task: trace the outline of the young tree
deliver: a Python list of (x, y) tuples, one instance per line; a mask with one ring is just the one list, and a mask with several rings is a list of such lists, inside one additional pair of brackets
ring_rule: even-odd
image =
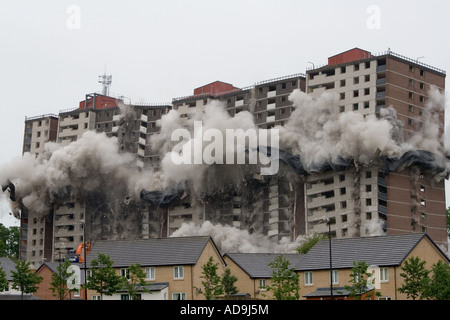
[(224, 294), (227, 295), (236, 294), (238, 291), (234, 284), (238, 279), (233, 274), (232, 276), (231, 271), (229, 268), (225, 268), (224, 273), (221, 280), (223, 288)]
[(91, 262), (91, 275), (88, 279), (86, 287), (97, 292), (101, 295), (101, 299), (103, 299), (103, 295), (111, 296), (123, 287), (124, 282), (124, 278), (119, 275), (118, 276), (112, 266), (113, 262), (110, 258), (110, 256), (100, 253), (99, 252), (97, 259), (93, 259)]
[(69, 289), (67, 286), (67, 282), (72, 274), (68, 269), (71, 264), (70, 260), (66, 260), (59, 264), (56, 271), (52, 273), (52, 281), (50, 284), (50, 288), (52, 292), (53, 296), (57, 297), (61, 300), (65, 300), (68, 296), (70, 299), (70, 293), (75, 291), (78, 289)]
[(426, 289), (429, 278), (428, 279), (429, 271), (425, 267), (425, 261), (421, 261), (419, 257), (411, 257), (405, 261), (405, 265), (400, 268), (403, 272), (399, 275), (404, 279), (404, 283), (402, 287), (398, 288), (398, 291), (402, 293), (406, 293), (408, 298), (412, 298), (414, 300), (418, 299), (416, 298), (422, 299), (425, 297), (424, 292)]
[[(350, 275), (350, 280), (351, 286), (344, 286), (346, 290), (350, 291), (350, 297), (351, 297), (357, 300), (362, 300), (363, 294), (367, 291), (368, 287), (367, 286), (368, 280), (371, 274), (367, 272), (368, 268), (369, 267), (365, 261), (361, 261), (355, 262), (354, 260), (353, 265), (352, 272)], [(373, 296), (368, 294), (365, 298), (369, 299)]]
[(9, 285), (7, 280), (6, 273), (0, 265), (0, 292), (4, 291), (8, 289), (8, 285)]
[(204, 290), (205, 299), (209, 300), (217, 298), (219, 295), (223, 294), (223, 289), (220, 276), (217, 273), (218, 267), (218, 263), (213, 264), (213, 257), (210, 257), (207, 263), (202, 266), (202, 270), (203, 270), (201, 278), (206, 279), (202, 283)]
[(428, 283), (426, 293), (426, 297), (430, 299), (441, 300), (450, 300), (450, 266), (442, 261), (441, 260), (436, 263), (432, 265), (431, 269), (432, 275)]
[(130, 300), (137, 300), (138, 294), (140, 292), (144, 292), (151, 293), (151, 291), (144, 286), (150, 285), (145, 280), (146, 275), (144, 271), (139, 264), (133, 264), (127, 269), (129, 278), (124, 282), (123, 287), (130, 295)]
[(275, 300), (299, 300), (299, 292), (300, 288), (299, 283), (299, 276), (295, 272), (294, 268), (290, 268), (290, 262), (284, 256), (280, 255), (275, 258), (273, 262), (269, 263), (268, 266), (272, 268), (271, 285), (267, 286), (267, 290), (272, 291), (274, 296)]
[(0, 223), (0, 257), (9, 257), (14, 259), (18, 259), (19, 243), (19, 227), (13, 226), (9, 228), (5, 227), (4, 225)]
[(23, 301), (23, 294), (35, 293), (37, 291), (39, 282), (42, 282), (43, 278), (39, 276), (33, 271), (30, 268), (30, 263), (23, 260), (16, 263), (16, 271), (11, 271), (12, 277), (12, 288), (21, 291), (21, 298)]

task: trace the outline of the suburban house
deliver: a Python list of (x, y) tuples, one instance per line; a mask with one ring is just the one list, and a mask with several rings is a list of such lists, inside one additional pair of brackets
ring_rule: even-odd
[[(148, 287), (153, 294), (142, 294), (140, 299), (165, 300), (201, 300), (205, 298), (202, 292), (202, 268), (212, 256), (213, 262), (219, 265), (218, 274), (222, 274), (225, 262), (211, 237), (207, 236), (188, 237), (155, 238), (138, 240), (118, 240), (98, 241), (93, 243), (91, 252), (87, 257), (87, 267), (89, 268), (92, 260), (97, 258), (99, 253), (108, 255), (113, 262), (113, 267), (117, 273), (123, 276), (127, 276), (127, 268), (133, 264), (138, 264), (145, 270)], [(126, 300), (130, 298), (127, 292), (121, 292), (109, 297), (103, 296), (103, 299)], [(98, 293), (88, 290), (87, 300), (95, 300), (101, 298)]]
[[(42, 282), (39, 285), (39, 287), (35, 294), (39, 298), (45, 300), (59, 300), (58, 295), (54, 296), (52, 290), (51, 291), (52, 274), (56, 272), (59, 264), (59, 262), (44, 262), (36, 269), (36, 273), (43, 278)], [(84, 293), (83, 289), (78, 291), (68, 293), (65, 299), (84, 299)], [(84, 281), (84, 276), (81, 272), (80, 277), (81, 277), (80, 282), (83, 283)]]
[(319, 241), (300, 261), (295, 267), (296, 271), (300, 273), (301, 299), (330, 299), (332, 286), (334, 299), (348, 299), (349, 294), (343, 287), (350, 284), (349, 280), (352, 272), (353, 262), (364, 261), (370, 266), (369, 272), (375, 275), (375, 288), (369, 286), (366, 292), (376, 292), (380, 294), (374, 299), (387, 300), (407, 300), (406, 294), (399, 293), (397, 289), (403, 285), (403, 279), (400, 275), (405, 261), (411, 257), (417, 257), (426, 262), (425, 268), (430, 269), (432, 265), (440, 260), (449, 263), (449, 258), (426, 233), (412, 233), (410, 234), (387, 235), (381, 236), (335, 239), (331, 241), (332, 283), (330, 287), (330, 248), (328, 240)]
[(290, 267), (294, 268), (299, 262), (304, 255), (298, 254), (266, 253), (226, 253), (224, 256), (225, 261), (232, 274), (238, 278), (238, 280), (235, 284), (239, 292), (249, 294), (250, 298), (259, 299), (272, 299), (273, 295), (271, 291), (266, 291), (266, 286), (270, 284), (270, 280), (272, 276), (273, 269), (268, 265), (276, 259), (276, 257), (281, 255), (287, 259), (290, 263)]
[(6, 278), (8, 282), (8, 288), (4, 291), (0, 291), (0, 300), (21, 300), (19, 299), (28, 300), (34, 300), (39, 299), (35, 295), (29, 294), (24, 294), (22, 298), (22, 296), (20, 291), (12, 288), (12, 280), (13, 280), (11, 271), (16, 271), (16, 263), (7, 257), (0, 257), (0, 267), (6, 274)]

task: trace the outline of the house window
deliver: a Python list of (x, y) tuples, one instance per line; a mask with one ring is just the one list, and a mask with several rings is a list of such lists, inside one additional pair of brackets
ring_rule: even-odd
[(174, 272), (174, 279), (183, 279), (184, 277), (184, 270), (183, 266), (177, 266), (173, 268)]
[(355, 84), (359, 84), (359, 77), (354, 77), (353, 80), (354, 85)]
[(123, 268), (119, 270), (121, 271), (120, 272), (122, 277), (127, 277), (125, 278), (129, 279), (129, 270), (127, 268)]
[(172, 300), (186, 300), (186, 293), (182, 292), (177, 292), (179, 293), (172, 293)]
[(389, 272), (388, 268), (380, 268), (380, 282), (388, 282), (389, 280)]
[(130, 300), (130, 298), (128, 294), (121, 294), (120, 300)]
[(339, 282), (338, 274), (338, 270), (332, 270), (332, 284), (338, 284)]
[(313, 272), (309, 271), (311, 272), (305, 272), (304, 277), (304, 281), (305, 285), (313, 285)]
[(391, 297), (379, 297), (378, 300), (392, 300)]
[(146, 275), (146, 280), (155, 280), (155, 268), (153, 267), (148, 267), (145, 269)]
[(92, 300), (101, 300), (101, 296), (99, 295), (93, 295), (92, 298)]
[(264, 290), (265, 292), (266, 288), (266, 279), (260, 279), (259, 282), (259, 288), (260, 290)]

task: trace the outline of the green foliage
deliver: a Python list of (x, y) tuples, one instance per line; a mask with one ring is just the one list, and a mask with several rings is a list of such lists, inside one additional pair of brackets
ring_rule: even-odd
[(232, 276), (231, 271), (229, 268), (225, 268), (224, 273), (221, 280), (224, 292), (225, 295), (229, 295), (238, 293), (238, 291), (234, 284), (238, 279), (233, 274)]
[(7, 288), (8, 290), (8, 282), (6, 277), (6, 273), (0, 265), (0, 292), (5, 291)]
[(53, 296), (58, 297), (60, 301), (65, 299), (70, 298), (70, 293), (78, 290), (76, 289), (69, 289), (67, 286), (67, 282), (72, 273), (69, 273), (67, 269), (68, 269), (71, 264), (69, 260), (66, 260), (58, 265), (56, 272), (52, 272), (52, 280), (50, 284), (50, 288), (52, 292)]
[(297, 248), (297, 252), (301, 254), (306, 254), (318, 241), (323, 240), (327, 238), (327, 234), (315, 233), (313, 234), (308, 236), (305, 242)]
[(421, 261), (419, 257), (412, 257), (405, 261), (405, 266), (401, 268), (404, 272), (400, 274), (404, 279), (404, 284), (398, 291), (407, 294), (408, 298), (418, 299), (450, 300), (450, 265), (447, 263), (441, 260), (431, 266), (431, 270), (425, 269), (425, 261)]
[(30, 268), (30, 263), (23, 260), (16, 263), (16, 271), (11, 271), (12, 277), (12, 288), (21, 291), (21, 297), (23, 300), (23, 295), (24, 293), (28, 294), (37, 292), (38, 287), (38, 283), (42, 282), (43, 278), (39, 276), (33, 271)]
[(450, 237), (450, 207), (449, 208), (448, 207), (446, 211), (447, 223), (447, 231), (449, 239)]
[(424, 292), (426, 289), (429, 279), (428, 280), (429, 271), (425, 267), (425, 261), (421, 261), (419, 257), (411, 257), (405, 261), (404, 266), (400, 267), (403, 272), (399, 275), (405, 280), (403, 286), (398, 289), (399, 292), (407, 294), (407, 297), (416, 300), (417, 298), (422, 299), (425, 297)]
[(108, 255), (103, 254), (99, 252), (97, 259), (93, 259), (91, 262), (91, 275), (88, 279), (88, 282), (86, 286), (89, 289), (94, 290), (100, 294), (102, 299), (104, 295), (110, 296), (117, 292), (118, 290), (122, 288), (124, 283), (126, 279), (116, 274), (116, 273), (112, 266), (113, 262)]
[(299, 275), (295, 272), (294, 268), (290, 268), (290, 263), (288, 259), (281, 255), (275, 258), (273, 262), (269, 263), (268, 266), (272, 268), (271, 284), (265, 287), (267, 290), (273, 292), (274, 298), (276, 300), (298, 300), (300, 287), (299, 286)]
[(137, 300), (138, 294), (144, 292), (151, 293), (151, 291), (144, 286), (152, 285), (145, 282), (146, 275), (144, 271), (139, 264), (132, 264), (128, 269), (128, 280), (123, 282), (123, 287), (130, 295), (130, 300)]
[(19, 227), (13, 226), (9, 228), (5, 227), (4, 225), (0, 223), (0, 257), (9, 257), (16, 260), (18, 259), (19, 245)]
[(221, 277), (217, 273), (218, 267), (218, 263), (213, 264), (213, 257), (210, 257), (207, 263), (201, 267), (203, 271), (200, 278), (205, 279), (202, 283), (204, 290), (204, 295), (207, 300), (215, 299), (224, 292), (223, 287), (221, 281)]
[(428, 299), (441, 300), (450, 300), (450, 266), (442, 261), (441, 260), (431, 266), (431, 271), (432, 275), (427, 283), (427, 287), (425, 291), (425, 295)]
[[(353, 265), (352, 272), (350, 275), (350, 280), (351, 286), (345, 286), (345, 289), (349, 291), (351, 297), (357, 300), (361, 300), (368, 287), (367, 287), (369, 276), (370, 278), (371, 274), (367, 272), (368, 268), (369, 267), (365, 261), (361, 261), (355, 262), (354, 260)], [(371, 299), (372, 294), (367, 294), (365, 299)]]

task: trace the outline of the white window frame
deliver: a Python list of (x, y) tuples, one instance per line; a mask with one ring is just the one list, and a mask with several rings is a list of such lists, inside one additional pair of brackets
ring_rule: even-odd
[[(175, 292), (173, 293), (172, 294), (172, 300), (182, 300), (186, 300), (186, 293), (184, 292)], [(176, 299), (175, 296), (178, 296)], [(181, 295), (181, 299), (180, 298)]]
[(129, 279), (129, 269), (127, 268), (121, 268), (120, 271), (121, 276), (126, 278)]
[(313, 272), (311, 271), (307, 272), (305, 272), (304, 275), (304, 285), (306, 286), (310, 286), (314, 285), (313, 278)]
[[(331, 275), (332, 279), (331, 279), (328, 280), (331, 282), (331, 280), (333, 281), (332, 284), (338, 284), (339, 282), (339, 275), (338, 270), (332, 270)], [(330, 278), (330, 274), (329, 273), (329, 278)]]
[(266, 279), (259, 279), (259, 290), (261, 291), (265, 291), (267, 290), (266, 287), (267, 286)]
[(146, 280), (155, 280), (156, 276), (155, 278), (156, 272), (155, 267), (147, 267), (145, 268), (146, 276)]
[(384, 268), (380, 268), (380, 282), (383, 283), (389, 282), (389, 269), (386, 267), (382, 267)]
[(180, 280), (178, 279), (184, 279), (184, 267), (182, 266), (177, 266), (173, 267), (173, 273), (174, 279)]

